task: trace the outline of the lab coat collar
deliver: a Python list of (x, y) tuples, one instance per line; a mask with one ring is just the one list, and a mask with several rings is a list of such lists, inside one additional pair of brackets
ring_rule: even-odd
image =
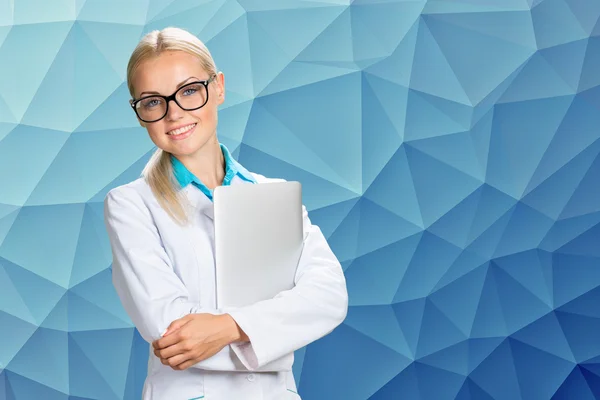
[[(235, 160), (225, 145), (221, 144), (220, 145), (225, 161), (225, 175), (222, 185), (225, 186), (230, 185), (232, 181), (236, 176), (248, 182), (257, 183), (251, 173)], [(197, 187), (210, 200), (212, 200), (212, 191), (204, 184), (192, 173), (175, 157), (171, 155), (171, 160), (175, 177), (182, 189), (185, 188), (190, 184)]]
[[(202, 213), (212, 220), (214, 220), (214, 204), (212, 200), (207, 197), (204, 193), (196, 188), (195, 185), (188, 185), (182, 189), (194, 210), (194, 212), (200, 212)], [(256, 183), (256, 180), (250, 181), (244, 179), (238, 175), (233, 177), (229, 185)]]

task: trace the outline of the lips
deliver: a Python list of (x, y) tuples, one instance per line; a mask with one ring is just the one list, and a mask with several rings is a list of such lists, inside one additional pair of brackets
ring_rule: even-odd
[(183, 125), (176, 128), (167, 132), (167, 135), (176, 136), (183, 134), (184, 134), (192, 129), (196, 126), (196, 122), (191, 124)]

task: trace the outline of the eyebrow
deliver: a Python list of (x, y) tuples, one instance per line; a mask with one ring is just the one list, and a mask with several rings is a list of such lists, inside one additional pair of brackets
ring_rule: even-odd
[[(183, 81), (177, 85), (176, 89), (178, 89), (186, 83), (191, 79), (193, 78), (194, 79), (199, 80), (199, 78), (192, 76)], [(154, 94), (159, 95), (161, 94), (155, 91), (145, 91), (141, 93), (140, 93), (139, 97), (141, 97), (145, 94)]]

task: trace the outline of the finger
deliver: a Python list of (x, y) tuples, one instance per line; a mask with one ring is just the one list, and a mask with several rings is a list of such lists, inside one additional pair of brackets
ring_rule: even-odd
[(185, 342), (180, 342), (162, 349), (154, 349), (154, 353), (156, 357), (163, 358), (169, 358), (187, 352), (189, 349), (185, 346)]
[(176, 344), (180, 341), (182, 340), (181, 335), (179, 332), (177, 334), (173, 334), (166, 337), (160, 339), (156, 341), (156, 345), (154, 347), (155, 350), (161, 350)]
[(175, 331), (187, 323), (190, 319), (189, 314), (185, 316), (172, 322), (162, 334), (161, 337), (163, 337)]
[(174, 369), (179, 369), (179, 366), (191, 360), (193, 360), (193, 357), (188, 353), (184, 354), (182, 354), (166, 359), (162, 359), (160, 360), (165, 360), (166, 364), (167, 365)]
[(154, 348), (159, 350), (173, 345), (179, 342), (184, 339), (182, 328), (186, 324), (180, 326), (176, 331), (169, 335), (163, 337), (159, 339), (155, 342)]
[(169, 330), (169, 328), (166, 328), (160, 336), (160, 338), (153, 341), (152, 343), (152, 347), (155, 349), (159, 348), (159, 340), (165, 336)]
[[(193, 356), (191, 352), (186, 353), (184, 357), (181, 358), (182, 362), (174, 366), (172, 365), (172, 369), (177, 370), (184, 370), (214, 355), (214, 353), (203, 351), (200, 355), (196, 352)], [(170, 361), (171, 364), (178, 363), (180, 359), (173, 357)]]
[(186, 361), (181, 363), (180, 364), (173, 367), (171, 367), (175, 370), (184, 370), (192, 366), (198, 362), (196, 359), (190, 359)]

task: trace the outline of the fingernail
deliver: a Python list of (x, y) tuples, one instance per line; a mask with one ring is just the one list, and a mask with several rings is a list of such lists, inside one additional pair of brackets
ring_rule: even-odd
[(162, 338), (166, 333), (168, 330), (168, 329), (169, 328), (165, 329), (161, 335)]

